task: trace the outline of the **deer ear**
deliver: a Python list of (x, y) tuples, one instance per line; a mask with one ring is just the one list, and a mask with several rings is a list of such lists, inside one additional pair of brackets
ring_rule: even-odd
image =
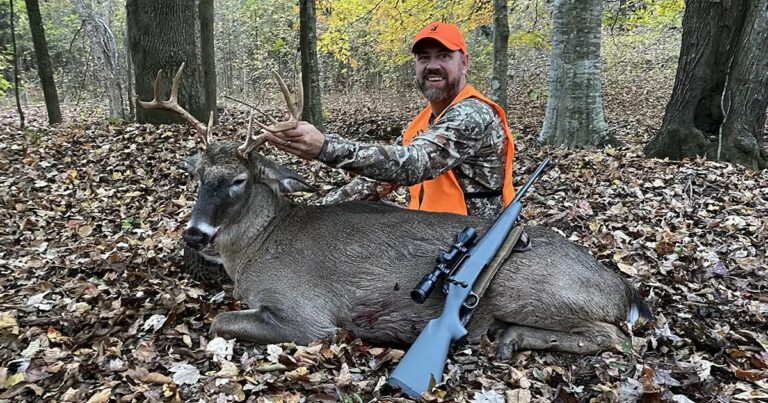
[(287, 194), (301, 192), (311, 192), (313, 193), (318, 191), (318, 189), (312, 185), (307, 182), (305, 178), (299, 176), (297, 177), (283, 178), (278, 181), (279, 189), (282, 194)]
[(179, 162), (178, 167), (190, 175), (194, 175), (197, 168), (202, 158), (202, 153), (194, 155), (183, 160)]
[(293, 170), (269, 159), (264, 156), (263, 166), (265, 175), (278, 184), (278, 187), (281, 194), (287, 194), (301, 192), (315, 192), (319, 190), (309, 183), (308, 180)]

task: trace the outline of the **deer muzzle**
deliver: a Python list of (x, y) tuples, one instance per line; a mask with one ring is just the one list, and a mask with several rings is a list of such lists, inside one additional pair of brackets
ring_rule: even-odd
[(193, 249), (200, 250), (204, 248), (213, 242), (218, 232), (218, 227), (213, 227), (206, 224), (197, 224), (188, 226), (183, 235), (183, 238), (187, 245)]

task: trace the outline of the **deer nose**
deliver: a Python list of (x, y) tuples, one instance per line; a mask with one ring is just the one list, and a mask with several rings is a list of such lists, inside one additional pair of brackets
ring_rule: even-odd
[(187, 245), (192, 248), (196, 250), (200, 250), (204, 248), (210, 242), (211, 238), (207, 233), (203, 231), (196, 227), (189, 227), (184, 233), (183, 238)]

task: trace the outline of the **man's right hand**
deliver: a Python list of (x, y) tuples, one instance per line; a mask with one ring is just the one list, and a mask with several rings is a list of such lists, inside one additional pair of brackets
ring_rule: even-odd
[(297, 127), (293, 129), (275, 133), (266, 133), (267, 140), (276, 147), (281, 150), (295, 155), (301, 158), (310, 160), (315, 159), (319, 156), (325, 141), (325, 136), (316, 127), (309, 123), (304, 121), (299, 121)]

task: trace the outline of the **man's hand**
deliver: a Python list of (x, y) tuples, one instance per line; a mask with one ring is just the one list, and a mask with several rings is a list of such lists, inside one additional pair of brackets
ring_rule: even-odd
[(293, 129), (275, 133), (266, 132), (266, 137), (268, 141), (279, 149), (305, 159), (316, 159), (319, 155), (325, 140), (325, 136), (316, 128), (311, 124), (304, 121), (299, 121), (297, 127)]

